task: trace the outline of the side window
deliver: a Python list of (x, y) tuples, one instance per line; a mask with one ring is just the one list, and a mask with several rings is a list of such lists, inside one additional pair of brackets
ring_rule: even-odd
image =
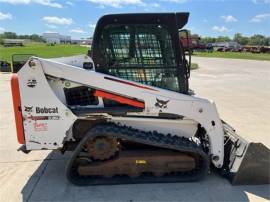
[(100, 46), (101, 51), (106, 61), (106, 66), (101, 68), (105, 70), (105, 73), (122, 78), (158, 87), (174, 91), (179, 91), (178, 68), (176, 64), (175, 51), (173, 46), (171, 37), (166, 28), (159, 25), (132, 25), (128, 26), (120, 25), (109, 25), (103, 30), (102, 39)]

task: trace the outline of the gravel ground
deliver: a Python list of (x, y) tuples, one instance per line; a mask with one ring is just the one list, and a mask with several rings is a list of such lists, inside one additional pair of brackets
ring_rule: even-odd
[[(48, 151), (35, 151), (27, 155), (16, 151), (19, 146), (16, 139), (14, 120), (9, 82), (10, 74), (0, 73), (0, 169), (0, 202), (13, 201), (132, 201), (270, 201), (270, 185), (250, 186), (231, 186), (228, 181), (214, 174), (210, 174), (205, 180), (197, 183), (150, 184), (107, 186), (83, 187), (75, 187), (67, 182), (64, 172), (67, 155), (61, 156), (55, 153)], [(269, 80), (270, 72), (270, 62), (241, 60), (236, 60), (208, 58), (193, 58), (193, 61), (199, 64), (200, 68), (192, 72), (191, 87), (195, 91), (197, 95), (215, 100), (220, 114), (222, 118), (235, 127), (239, 134), (251, 141), (259, 141), (270, 147), (269, 133), (270, 131), (269, 121), (270, 107), (270, 84)]]

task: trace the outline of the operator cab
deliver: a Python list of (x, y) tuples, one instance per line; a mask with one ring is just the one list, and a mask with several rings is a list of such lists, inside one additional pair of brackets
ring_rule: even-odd
[(187, 13), (154, 13), (149, 14), (126, 14), (108, 15), (104, 16), (98, 21), (95, 32), (92, 46), (91, 55), (95, 64), (96, 71), (129, 80), (161, 88), (186, 94), (188, 93), (188, 75), (189, 69), (183, 48), (179, 39), (179, 30), (187, 23), (189, 14)]

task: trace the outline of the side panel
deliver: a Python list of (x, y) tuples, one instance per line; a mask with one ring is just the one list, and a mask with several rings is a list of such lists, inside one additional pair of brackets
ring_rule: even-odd
[(20, 144), (24, 144), (25, 143), (24, 132), (22, 115), (21, 106), (21, 101), (19, 87), (19, 83), (17, 74), (13, 74), (11, 78), (11, 86), (13, 102), (13, 106), (15, 118), (16, 127), (17, 135), (17, 139)]
[(54, 149), (61, 148), (70, 128), (71, 128), (74, 122), (77, 118), (60, 100), (53, 91), (46, 78), (41, 65), (37, 59), (33, 62), (27, 62), (18, 73), (20, 93), (21, 97), (21, 111), (23, 119), (23, 124), (25, 131), (25, 144), (27, 150)]

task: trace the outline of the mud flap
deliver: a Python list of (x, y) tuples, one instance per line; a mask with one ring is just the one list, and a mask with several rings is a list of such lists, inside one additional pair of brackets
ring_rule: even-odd
[(270, 150), (266, 146), (261, 143), (257, 143), (249, 142), (236, 134), (234, 129), (223, 121), (223, 125), (225, 133), (225, 143), (224, 150), (225, 154), (223, 170), (223, 175), (229, 179), (233, 185), (247, 185), (266, 184), (270, 184)]

